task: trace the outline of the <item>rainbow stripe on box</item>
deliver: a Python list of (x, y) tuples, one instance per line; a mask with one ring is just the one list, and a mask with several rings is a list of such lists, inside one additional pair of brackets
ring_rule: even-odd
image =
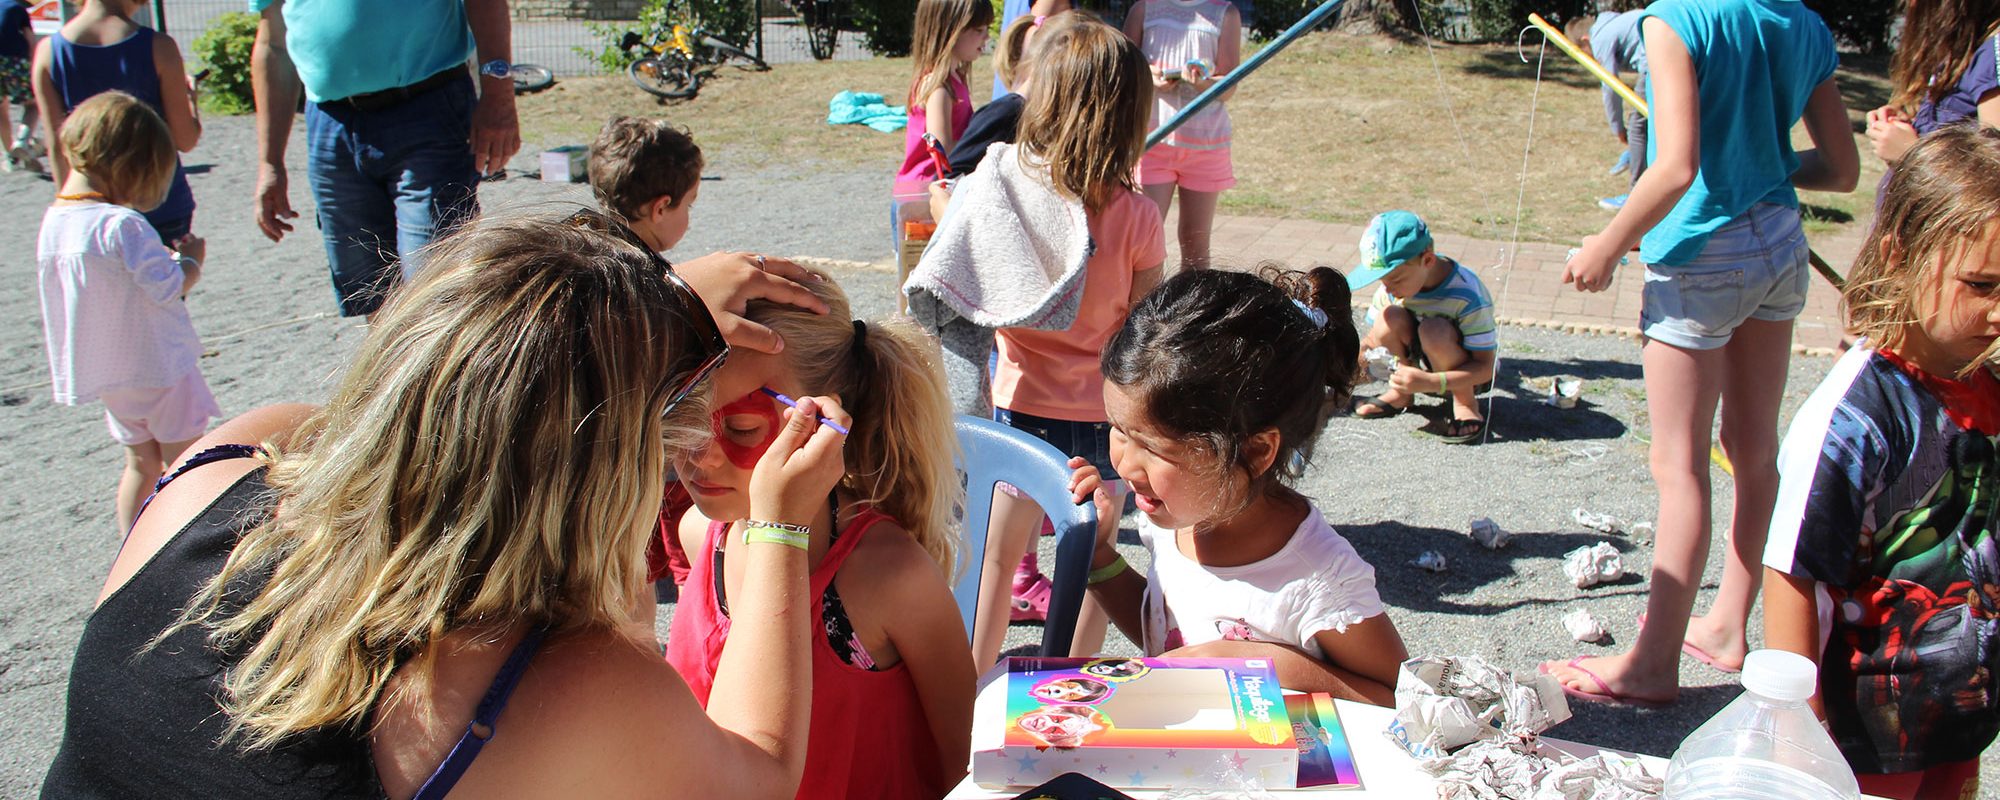
[(1004, 713), (978, 716), (974, 760), (974, 780), (987, 785), (1031, 785), (1069, 770), (1104, 777), (1114, 785), (1133, 787), (1257, 785), (1288, 788), (1295, 784), (1299, 753), (1273, 664), (1262, 659), (1056, 658), (1012, 658), (999, 670), (1005, 673), (981, 692), (980, 705), (999, 711), (1001, 703), (988, 704), (988, 692), (1003, 694)]
[(1285, 701), (1299, 755), (1297, 788), (1332, 788), (1345, 789), (1359, 787), (1360, 781), (1355, 762), (1331, 695), (1324, 693), (1286, 695)]

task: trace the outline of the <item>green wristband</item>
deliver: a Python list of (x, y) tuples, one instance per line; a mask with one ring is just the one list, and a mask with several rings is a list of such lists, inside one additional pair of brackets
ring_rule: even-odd
[(770, 543), (786, 545), (803, 551), (809, 549), (810, 539), (810, 529), (805, 526), (752, 520), (747, 522), (743, 534), (743, 541), (746, 545), (753, 543)]
[(1087, 585), (1096, 585), (1107, 581), (1126, 571), (1129, 567), (1129, 563), (1120, 554), (1113, 562), (1102, 567), (1092, 570), (1087, 577)]
[(1448, 373), (1441, 371), (1437, 373), (1439, 378), (1440, 388), (1441, 393), (1449, 394), (1450, 390), (1448, 380)]

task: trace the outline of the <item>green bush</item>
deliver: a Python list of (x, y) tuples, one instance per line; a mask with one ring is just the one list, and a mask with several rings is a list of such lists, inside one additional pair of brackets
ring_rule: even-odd
[[(875, 55), (889, 57), (901, 57), (909, 55), (912, 48), (917, 0), (856, 0), (853, 7), (853, 22), (863, 36), (864, 46)], [(1002, 0), (993, 0), (996, 23), (999, 18)]]
[[(1256, 0), (1254, 18), (1247, 20), (1252, 38), (1259, 41), (1269, 41), (1298, 22), (1321, 5), (1324, 0)], [(1317, 30), (1331, 29), (1339, 14), (1330, 16)]]
[[(674, 24), (692, 25), (698, 23), (709, 33), (751, 51), (759, 22), (755, 0), (647, 0), (634, 23), (588, 24), (592, 37), (602, 43), (596, 48), (581, 46), (572, 47), (576, 53), (594, 62), (605, 73), (623, 71), (639, 54), (635, 51), (626, 51), (619, 46), (628, 31), (648, 37), (654, 29), (667, 30)], [(691, 5), (693, 13), (684, 10)]]
[(1523, 28), (1528, 27), (1528, 15), (1535, 12), (1559, 28), (1577, 15), (1594, 14), (1598, 8), (1595, 0), (1460, 0), (1456, 2), (1418, 2), (1417, 6), (1423, 27), (1437, 38), (1455, 41), (1505, 42), (1514, 40)]
[(201, 107), (208, 113), (226, 115), (246, 114), (254, 111), (254, 99), (251, 82), (250, 61), (259, 19), (254, 15), (240, 11), (223, 13), (214, 18), (207, 29), (192, 41), (191, 49), (196, 60), (195, 71), (207, 70), (207, 75), (201, 82)]
[(1866, 53), (1879, 55), (1888, 53), (1892, 27), (1897, 19), (1897, 4), (1878, 0), (1806, 0), (1805, 5), (1820, 15), (1841, 43)]

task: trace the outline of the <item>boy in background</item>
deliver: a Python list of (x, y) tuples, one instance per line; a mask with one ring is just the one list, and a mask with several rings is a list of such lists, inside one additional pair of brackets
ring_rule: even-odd
[(1398, 210), (1378, 214), (1365, 230), (1360, 243), (1363, 262), (1349, 271), (1346, 279), (1354, 292), (1380, 281), (1364, 322), (1368, 329), (1360, 344), (1363, 355), (1375, 348), (1383, 348), (1400, 363), (1389, 379), (1390, 388), (1376, 397), (1361, 400), (1354, 413), (1367, 419), (1392, 417), (1408, 408), (1416, 394), (1441, 393), (1449, 397), (1452, 417), (1440, 437), (1451, 444), (1478, 443), (1486, 431), (1476, 396), (1490, 387), (1497, 358), (1497, 329), (1491, 296), (1475, 272), (1436, 252), (1425, 222), (1411, 212)]
[[(1642, 15), (1638, 12), (1607, 11), (1593, 17), (1585, 15), (1569, 21), (1565, 26), (1565, 34), (1580, 48), (1591, 53), (1593, 58), (1614, 75), (1630, 71), (1638, 74), (1634, 92), (1643, 97), (1646, 91), (1647, 66), (1639, 22)], [(1631, 184), (1635, 185), (1646, 167), (1648, 118), (1636, 109), (1626, 109), (1621, 96), (1608, 85), (1601, 87), (1603, 103), (1607, 121), (1614, 135), (1628, 149), (1621, 163), (1629, 168)], [(1607, 210), (1616, 211), (1623, 206), (1628, 194), (1601, 199), (1598, 204)]]
[(653, 251), (663, 253), (673, 248), (688, 231), (690, 210), (697, 196), (704, 162), (700, 149), (687, 133), (660, 119), (619, 116), (607, 122), (589, 148), (588, 179), (599, 209), (624, 221)]

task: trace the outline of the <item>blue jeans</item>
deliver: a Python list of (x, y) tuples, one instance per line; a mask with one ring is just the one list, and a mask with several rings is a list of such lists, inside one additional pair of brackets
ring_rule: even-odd
[(309, 181), (328, 258), (336, 298), (343, 316), (366, 315), (378, 309), (399, 276), (406, 279), (416, 274), (421, 248), (477, 213), (476, 190), (479, 179), (469, 143), (474, 96), (469, 76), (390, 108), (363, 112), (343, 104), (308, 103), (306, 114)]
[(1116, 480), (1119, 476), (1111, 461), (1109, 450), (1110, 423), (1073, 421), (1048, 418), (996, 408), (993, 417), (998, 422), (1031, 434), (1053, 446), (1067, 457), (1082, 457), (1099, 469), (1102, 479), (1106, 481)]

